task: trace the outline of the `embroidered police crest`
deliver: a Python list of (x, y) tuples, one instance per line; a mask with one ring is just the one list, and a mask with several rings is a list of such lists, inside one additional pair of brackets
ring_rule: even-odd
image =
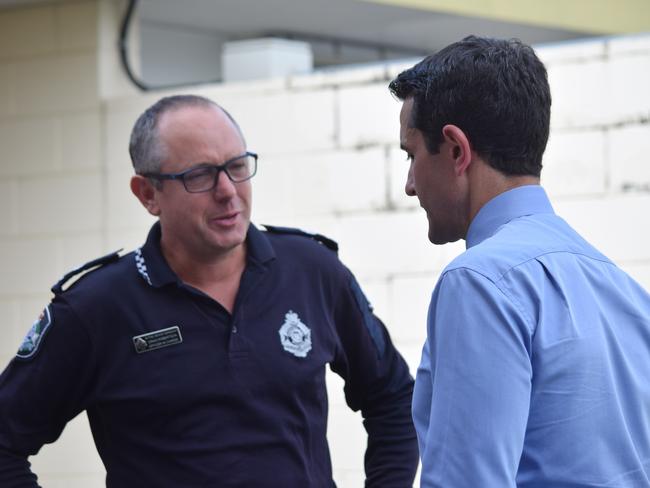
[(52, 321), (49, 304), (33, 324), (31, 328), (25, 337), (16, 355), (21, 358), (31, 358), (37, 351), (38, 347), (41, 342), (43, 337), (50, 326)]
[(280, 337), (283, 348), (297, 357), (306, 357), (308, 352), (312, 349), (311, 332), (309, 328), (300, 320), (297, 313), (290, 310), (285, 316), (285, 321), (279, 330)]

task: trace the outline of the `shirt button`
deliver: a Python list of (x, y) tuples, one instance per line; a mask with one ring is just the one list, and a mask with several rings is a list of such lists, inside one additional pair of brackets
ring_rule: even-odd
[(237, 326), (233, 326), (232, 329), (232, 333), (235, 334), (239, 331), (238, 330)]

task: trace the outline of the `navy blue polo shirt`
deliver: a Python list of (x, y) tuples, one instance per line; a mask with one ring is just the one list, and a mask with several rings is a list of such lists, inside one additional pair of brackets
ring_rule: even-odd
[(345, 380), (345, 397), (351, 409), (361, 410), (369, 439), (365, 462), (368, 486), (411, 487), (417, 463), (417, 447), (410, 415), (412, 381), (405, 363), (393, 346), (384, 325), (375, 317), (350, 271), (341, 264), (334, 252), (312, 238), (283, 231), (263, 232), (251, 225), (247, 237), (247, 260), (232, 315), (212, 298), (180, 281), (167, 264), (160, 250), (160, 226), (155, 224), (144, 246), (85, 275), (66, 290), (58, 292), (17, 356), (0, 377), (0, 487), (36, 486), (35, 477), (29, 470), (27, 456), (35, 454), (43, 444), (55, 441), (68, 421), (86, 409), (97, 448), (107, 471), (107, 487), (334, 487), (326, 435), (328, 407), (324, 372), (327, 364)]

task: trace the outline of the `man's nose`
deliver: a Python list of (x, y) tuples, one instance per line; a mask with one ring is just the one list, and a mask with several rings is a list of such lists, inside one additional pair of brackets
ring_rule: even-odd
[(416, 196), (416, 192), (415, 189), (413, 175), (412, 166), (411, 164), (408, 171), (407, 178), (405, 186), (405, 193), (409, 196)]
[(213, 190), (214, 198), (229, 198), (235, 195), (236, 193), (235, 183), (232, 182), (223, 169), (216, 175), (217, 182)]

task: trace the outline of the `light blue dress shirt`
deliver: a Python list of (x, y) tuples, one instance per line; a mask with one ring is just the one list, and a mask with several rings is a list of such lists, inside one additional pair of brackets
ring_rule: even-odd
[(434, 290), (428, 316), (428, 332), (414, 390), (413, 413), (422, 459), (421, 486), (428, 488), (570, 488), (593, 487), (650, 488), (650, 295), (555, 214), (541, 186), (523, 186), (504, 193), (489, 201), (471, 222), (467, 237), (467, 249), (444, 270)]

